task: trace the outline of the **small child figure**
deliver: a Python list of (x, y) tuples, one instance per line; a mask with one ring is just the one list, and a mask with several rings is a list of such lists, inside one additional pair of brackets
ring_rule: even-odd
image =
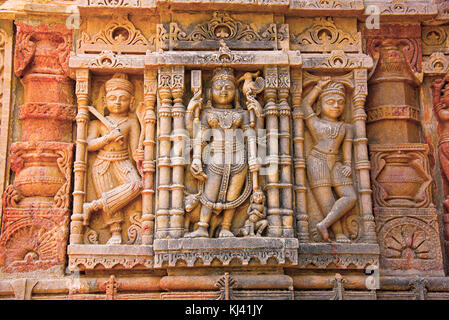
[(260, 237), (268, 225), (268, 221), (266, 219), (266, 209), (264, 204), (265, 202), (265, 196), (262, 190), (258, 189), (253, 194), (250, 199), (251, 203), (247, 211), (248, 218), (245, 222), (244, 227), (239, 230), (238, 235), (246, 237)]

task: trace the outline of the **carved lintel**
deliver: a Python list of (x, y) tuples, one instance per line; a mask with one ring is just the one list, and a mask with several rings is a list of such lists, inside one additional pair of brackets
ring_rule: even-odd
[[(267, 64), (276, 65), (289, 65), (289, 55), (287, 52), (279, 51), (237, 51), (231, 50), (224, 45), (217, 51), (202, 51), (199, 53), (191, 52), (169, 51), (162, 53), (157, 52), (151, 53), (147, 53), (145, 60), (145, 64), (148, 66), (156, 66), (183, 65), (187, 67), (191, 66), (196, 68), (200, 65), (206, 65), (210, 67), (232, 66), (245, 65), (253, 67), (262, 67)], [(296, 64), (300, 62), (300, 56), (295, 59)], [(292, 55), (295, 56), (296, 52)]]
[(371, 69), (373, 66), (373, 60), (369, 56), (362, 54), (347, 54), (340, 50), (335, 50), (330, 53), (324, 54), (302, 54), (302, 65), (304, 69), (309, 70), (322, 70), (343, 71), (347, 71), (355, 69)]
[(144, 69), (144, 59), (139, 55), (125, 55), (115, 54), (114, 52), (105, 50), (99, 54), (81, 54), (74, 56), (70, 57), (70, 68), (75, 69), (98, 69), (104, 71), (116, 71), (116, 72), (124, 70), (140, 70)]

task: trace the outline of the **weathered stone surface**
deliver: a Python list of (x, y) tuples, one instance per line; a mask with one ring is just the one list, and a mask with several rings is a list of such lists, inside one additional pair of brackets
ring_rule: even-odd
[(373, 0), (96, 0), (62, 1), (57, 4), (37, 1), (3, 1), (0, 12), (0, 188), (3, 194), (0, 241), (0, 298), (9, 299), (336, 299), (430, 299), (448, 297), (449, 283), (446, 273), (449, 250), (447, 121), (449, 70), (448, 9), (446, 0)]

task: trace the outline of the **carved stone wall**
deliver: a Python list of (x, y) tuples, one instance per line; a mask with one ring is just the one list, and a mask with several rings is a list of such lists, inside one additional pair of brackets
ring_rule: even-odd
[(2, 202), (0, 242), (0, 298), (41, 299), (389, 299), (428, 299), (449, 297), (449, 281), (446, 276), (449, 247), (449, 157), (446, 150), (449, 95), (449, 12), (445, 1), (421, 0), (231, 0), (171, 0), (78, 0), (58, 4), (4, 2), (0, 16), (0, 157)]

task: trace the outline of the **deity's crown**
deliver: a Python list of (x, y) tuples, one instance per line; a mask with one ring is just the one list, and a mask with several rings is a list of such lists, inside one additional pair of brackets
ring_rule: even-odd
[(333, 94), (338, 94), (344, 96), (345, 96), (345, 88), (343, 84), (338, 82), (331, 82), (323, 89), (322, 94), (322, 95)]
[(212, 83), (213, 82), (217, 80), (229, 80), (233, 82), (235, 82), (235, 78), (233, 69), (231, 68), (224, 67), (222, 68), (218, 68), (214, 70), (214, 74), (212, 79)]
[(111, 79), (107, 81), (105, 85), (106, 91), (107, 92), (111, 91), (112, 90), (121, 89), (127, 91), (131, 95), (135, 94), (134, 93), (134, 86), (128, 79), (128, 78), (127, 74), (121, 73), (116, 73)]

